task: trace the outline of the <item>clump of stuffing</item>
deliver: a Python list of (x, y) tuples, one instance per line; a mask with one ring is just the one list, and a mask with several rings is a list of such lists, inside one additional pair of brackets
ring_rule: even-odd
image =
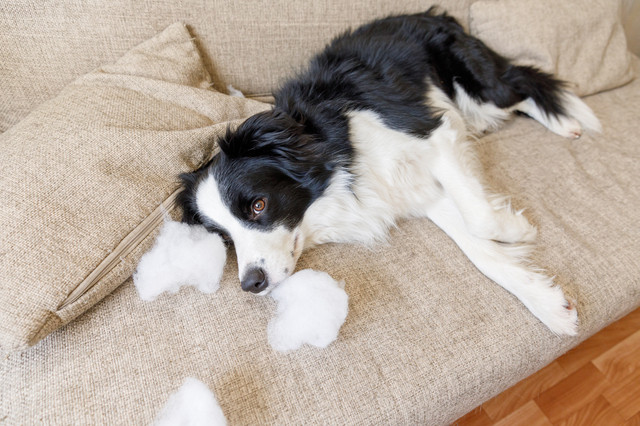
[(243, 93), (239, 90), (235, 88), (230, 84), (228, 84), (227, 87), (228, 92), (230, 96), (238, 97), (243, 98), (245, 97)]
[(182, 285), (193, 285), (205, 293), (213, 293), (218, 289), (226, 258), (226, 248), (220, 237), (216, 234), (209, 233), (203, 226), (193, 226), (178, 222), (167, 220), (163, 226), (153, 248), (143, 256), (133, 277), (135, 285), (141, 299), (149, 301), (153, 300), (164, 291), (177, 292)]
[(268, 341), (273, 348), (279, 351), (296, 350), (304, 344), (309, 344), (317, 347), (324, 348), (337, 339), (338, 333), (347, 316), (348, 310), (348, 296), (344, 289), (344, 282), (338, 282), (326, 273), (307, 269), (296, 273), (278, 285), (270, 294), (278, 303), (276, 316), (270, 322), (268, 326)]
[(222, 426), (227, 424), (225, 416), (214, 395), (204, 383), (192, 377), (188, 377), (178, 391), (172, 394), (154, 422), (154, 426), (198, 426), (202, 425), (217, 426)]

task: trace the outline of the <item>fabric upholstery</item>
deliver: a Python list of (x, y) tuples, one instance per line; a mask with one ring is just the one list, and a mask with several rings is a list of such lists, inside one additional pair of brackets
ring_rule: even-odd
[[(105, 66), (76, 80), (55, 98), (39, 107), (21, 122), (0, 136), (0, 347), (6, 350), (26, 347), (87, 310), (131, 275), (141, 254), (149, 247), (155, 229), (162, 220), (161, 203), (178, 189), (177, 174), (195, 169), (210, 157), (214, 144), (214, 136), (226, 130), (227, 126), (255, 112), (268, 108), (266, 104), (226, 95), (210, 90), (211, 79), (185, 26), (179, 23), (169, 27), (158, 36), (136, 47), (115, 64)], [(155, 211), (156, 220), (148, 220)]]
[(617, 87), (629, 82), (634, 75), (621, 18), (621, 0), (564, 0), (560, 2), (553, 0), (482, 0), (473, 3), (470, 9), (470, 29), (472, 34), (482, 40), (494, 50), (521, 65), (535, 66), (570, 83), (569, 88), (579, 95), (584, 96)]
[(435, 2), (418, 0), (389, 1), (385, 0), (352, 1), (330, 0), (319, 1), (263, 0), (238, 1), (234, 0), (118, 0), (106, 2), (95, 0), (66, 0), (61, 3), (43, 3), (38, 0), (12, 0), (0, 6), (0, 132), (15, 124), (39, 104), (53, 97), (72, 80), (106, 63), (113, 62), (134, 46), (150, 38), (173, 22), (180, 21), (188, 24), (202, 52), (206, 68), (214, 78), (218, 90), (225, 91), (228, 83), (251, 97), (268, 95), (282, 79), (299, 69), (312, 54), (340, 32), (374, 18), (391, 14), (423, 11), (437, 3), (467, 25), (469, 0), (447, 0)]
[(514, 298), (480, 274), (449, 238), (427, 220), (404, 221), (392, 232), (388, 243), (369, 248), (351, 245), (324, 245), (303, 254), (298, 269), (313, 267), (346, 282), (350, 311), (337, 341), (325, 349), (306, 348), (287, 354), (276, 353), (268, 346), (266, 328), (277, 307), (271, 298), (249, 295), (240, 290), (234, 255), (231, 251), (220, 290), (209, 296), (188, 288), (147, 303), (139, 299), (130, 280), (84, 315), (25, 352), (1, 360), (0, 410), (9, 424), (35, 422), (89, 424), (149, 423), (188, 375), (204, 381), (215, 394), (230, 424), (447, 424), (539, 368), (640, 304), (640, 233), (636, 213), (640, 208), (640, 146), (635, 135), (640, 134), (640, 80), (632, 84), (585, 99), (604, 124), (604, 133), (569, 141), (550, 132), (532, 120), (518, 117), (501, 130), (477, 140), (477, 147), (489, 184), (498, 191), (512, 195), (515, 208), (521, 209), (540, 230), (535, 262), (557, 277), (556, 281), (577, 304), (581, 323), (578, 338), (559, 338), (552, 334)]

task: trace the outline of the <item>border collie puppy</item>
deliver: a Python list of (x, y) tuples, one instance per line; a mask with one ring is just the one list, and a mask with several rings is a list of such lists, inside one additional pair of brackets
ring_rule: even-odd
[(254, 115), (219, 139), (220, 151), (198, 171), (181, 176), (184, 188), (180, 198), (185, 223), (200, 224), (235, 244), (241, 288), (254, 293), (265, 293), (291, 274), (304, 248), (328, 242), (359, 242), (367, 244), (383, 239), (399, 218), (427, 217), (449, 235), (481, 272), (513, 294), (554, 333), (572, 335), (577, 333), (577, 313), (558, 286), (526, 261), (537, 231), (520, 212), (514, 212), (506, 198), (493, 195), (481, 183), (469, 136), (494, 129), (515, 112), (526, 114), (553, 132), (569, 138), (579, 138), (583, 129), (599, 131), (601, 126), (589, 107), (551, 76), (530, 67), (515, 66), (464, 31), (454, 18), (430, 9), (424, 13), (384, 18), (340, 35), (312, 60), (305, 71), (284, 83), (275, 94), (275, 106), (272, 110)]

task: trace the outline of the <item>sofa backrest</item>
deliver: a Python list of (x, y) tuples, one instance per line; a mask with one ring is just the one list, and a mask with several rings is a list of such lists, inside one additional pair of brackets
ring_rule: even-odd
[[(0, 131), (4, 131), (22, 118), (37, 105), (56, 95), (62, 88), (77, 77), (107, 63), (113, 62), (128, 50), (177, 21), (186, 23), (197, 40), (217, 89), (225, 91), (228, 83), (252, 97), (265, 96), (286, 76), (298, 70), (310, 56), (339, 32), (377, 17), (393, 14), (424, 11), (434, 4), (430, 1), (412, 0), (362, 0), (358, 1), (330, 0), (317, 1), (265, 0), (238, 1), (234, 0), (115, 0), (106, 2), (99, 0), (66, 0), (58, 2), (38, 2), (31, 0), (13, 0), (0, 7)], [(437, 3), (467, 26), (470, 0), (443, 0)]]

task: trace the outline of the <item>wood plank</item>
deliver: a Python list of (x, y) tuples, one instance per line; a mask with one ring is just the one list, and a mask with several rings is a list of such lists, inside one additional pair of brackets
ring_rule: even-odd
[(592, 363), (608, 378), (611, 383), (622, 380), (627, 376), (633, 373), (640, 368), (640, 356), (638, 355), (640, 348), (640, 330), (639, 330), (594, 359)]
[(567, 417), (595, 399), (605, 390), (609, 387), (609, 383), (604, 375), (591, 362), (564, 379), (544, 392), (535, 400), (542, 411), (552, 423)]
[(465, 415), (452, 424), (452, 426), (492, 426), (494, 423), (484, 411), (481, 406), (480, 406)]
[(568, 374), (573, 373), (615, 345), (628, 337), (640, 329), (640, 309), (637, 309), (620, 320), (610, 325), (594, 335), (556, 360)]
[(624, 419), (628, 420), (640, 412), (640, 368), (633, 373), (629, 375), (622, 380), (617, 382), (613, 382), (603, 395), (620, 414)]
[(495, 424), (495, 426), (552, 426), (548, 419), (533, 400), (531, 400)]
[(571, 426), (594, 425), (621, 426), (625, 425), (625, 420), (609, 403), (603, 396), (598, 396), (595, 400), (564, 418), (554, 422), (554, 426)]
[(625, 423), (625, 426), (640, 426), (640, 413), (638, 413), (630, 419)]
[(546, 367), (515, 385), (501, 394), (486, 402), (482, 406), (492, 420), (498, 421), (519, 408), (568, 376), (558, 362), (553, 362)]

